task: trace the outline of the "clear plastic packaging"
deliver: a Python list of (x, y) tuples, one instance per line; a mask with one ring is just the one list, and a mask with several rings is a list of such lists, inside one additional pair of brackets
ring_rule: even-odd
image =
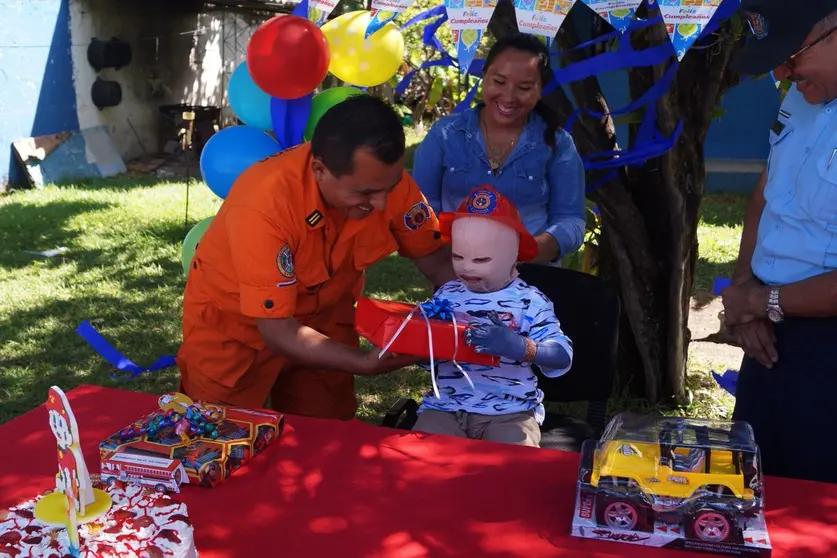
[(622, 413), (611, 419), (600, 440), (587, 440), (582, 450), (572, 534), (578, 537), (611, 540), (657, 547), (677, 548), (747, 556), (770, 556), (771, 548), (764, 519), (763, 481), (759, 453), (750, 425), (743, 422), (714, 421), (676, 417), (661, 417)]

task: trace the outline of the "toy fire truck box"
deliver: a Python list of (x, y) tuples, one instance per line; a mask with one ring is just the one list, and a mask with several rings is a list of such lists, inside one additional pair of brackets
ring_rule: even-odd
[[(429, 358), (431, 343), (435, 360), (455, 360), (459, 362), (495, 366), (499, 365), (499, 359), (491, 355), (479, 354), (465, 343), (464, 331), (470, 326), (487, 321), (466, 313), (452, 312), (444, 301), (440, 304), (434, 301), (437, 306), (442, 306), (441, 311), (430, 311), (430, 303), (425, 303), (428, 309), (423, 315), (418, 306), (397, 302), (372, 299), (362, 297), (358, 300), (355, 318), (355, 330), (379, 349), (384, 349), (389, 343), (388, 352)], [(440, 315), (446, 319), (439, 319)]]
[(624, 413), (613, 417), (599, 440), (587, 440), (582, 448), (579, 479), (572, 525), (572, 536), (642, 545), (739, 556), (770, 557), (771, 548), (764, 517), (763, 484), (759, 454), (750, 425), (743, 422), (726, 422), (670, 417), (653, 417)]
[[(177, 491), (176, 485), (187, 484), (210, 487), (215, 487), (264, 450), (281, 435), (284, 427), (284, 415), (268, 410), (253, 410), (194, 402), (182, 394), (166, 394), (160, 397), (160, 408), (110, 436), (99, 444), (102, 473), (103, 478), (114, 476), (121, 480), (156, 486), (161, 483), (168, 490)], [(173, 460), (182, 463), (187, 479), (178, 474), (179, 468), (167, 465), (166, 460)], [(139, 461), (128, 459), (126, 454), (159, 458)]]

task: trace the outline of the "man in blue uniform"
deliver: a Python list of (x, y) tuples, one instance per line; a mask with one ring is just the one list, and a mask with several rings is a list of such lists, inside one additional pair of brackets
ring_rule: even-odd
[(741, 8), (752, 34), (736, 63), (742, 74), (763, 74), (772, 70), (775, 78), (793, 83), (769, 132), (770, 150), (768, 164), (748, 205), (733, 284), (723, 292), (726, 322), (745, 352), (736, 390), (736, 404), (733, 418), (751, 423), (762, 453), (763, 467), (766, 474), (833, 482), (837, 482), (837, 430), (832, 409), (837, 399), (837, 65), (837, 0), (807, 0), (790, 4), (781, 0), (743, 0)]

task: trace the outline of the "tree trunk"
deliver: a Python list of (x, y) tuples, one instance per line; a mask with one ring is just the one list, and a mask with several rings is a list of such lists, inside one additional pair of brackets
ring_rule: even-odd
[[(674, 149), (640, 167), (622, 168), (616, 176), (588, 195), (598, 206), (602, 221), (600, 273), (617, 287), (622, 303), (623, 325), (620, 337), (619, 376), (624, 387), (653, 403), (682, 403), (686, 397), (685, 376), (690, 336), (687, 325), (694, 271), (698, 253), (697, 228), (705, 178), (703, 147), (711, 118), (725, 91), (736, 79), (725, 71), (737, 42), (728, 22), (716, 32), (711, 46), (691, 49), (681, 63), (671, 88), (657, 104), (657, 125), (661, 133), (669, 138), (683, 117), (684, 127)], [(611, 118), (579, 117), (570, 131), (582, 156), (617, 148), (615, 129)], [(590, 15), (580, 13), (585, 7), (578, 2), (556, 38), (566, 64), (596, 54), (589, 49), (572, 52), (568, 49), (578, 44), (573, 19)], [(568, 85), (578, 104), (602, 114), (609, 111), (597, 79), (590, 78)], [(662, 77), (669, 63), (677, 63), (673, 56), (670, 62), (657, 67), (629, 69), (631, 99), (635, 99)], [(498, 38), (517, 29), (512, 2), (504, 0), (497, 7), (489, 29)], [(669, 40), (663, 24), (636, 33), (631, 39), (635, 48), (646, 48)], [(565, 120), (575, 109), (564, 91), (559, 88), (543, 100)], [(587, 178), (588, 185), (600, 181), (606, 173), (591, 170)]]

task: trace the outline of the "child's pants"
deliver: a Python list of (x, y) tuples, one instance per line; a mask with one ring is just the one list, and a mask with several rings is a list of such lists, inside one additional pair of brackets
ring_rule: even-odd
[(539, 426), (532, 410), (528, 411), (503, 415), (485, 415), (460, 411), (452, 412), (425, 409), (420, 413), (413, 430), (422, 432), (521, 445), (539, 447), (541, 435)]

